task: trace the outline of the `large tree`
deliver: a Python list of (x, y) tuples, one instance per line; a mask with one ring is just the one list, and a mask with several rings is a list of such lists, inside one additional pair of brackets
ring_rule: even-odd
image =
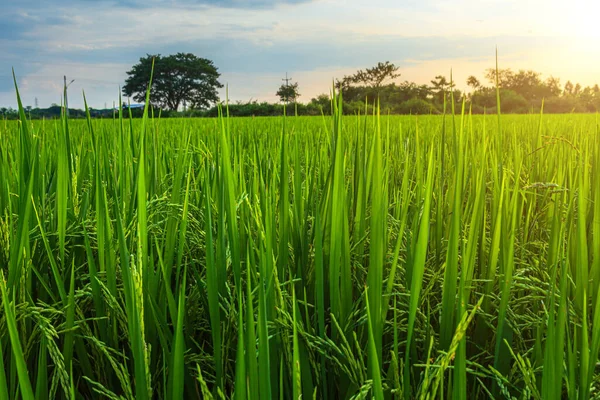
[(300, 95), (299, 91), (299, 87), (297, 82), (289, 84), (282, 84), (276, 93), (276, 94), (280, 99), (281, 102), (286, 103), (295, 102)]
[(481, 87), (481, 83), (475, 76), (471, 75), (467, 78), (467, 85), (473, 88), (474, 91), (478, 90)]
[(442, 105), (444, 102), (444, 96), (449, 95), (445, 98), (449, 101), (450, 97), (449, 96), (451, 92), (454, 91), (455, 100), (459, 99), (461, 95), (458, 90), (454, 89), (456, 85), (454, 81), (449, 81), (445, 76), (441, 75), (437, 75), (434, 80), (431, 80), (431, 91), (434, 100), (438, 105)]
[(362, 84), (365, 86), (374, 88), (377, 90), (382, 86), (384, 82), (394, 79), (401, 75), (397, 72), (399, 68), (394, 64), (388, 61), (384, 62), (379, 62), (376, 66), (362, 70), (358, 70), (351, 78), (352, 83)]
[(367, 99), (372, 100), (381, 97), (386, 89), (390, 89), (394, 85), (392, 81), (400, 76), (399, 67), (388, 61), (384, 62), (379, 62), (373, 67), (359, 70), (351, 76), (345, 76), (341, 79), (336, 79), (334, 84), (336, 89), (344, 94), (344, 98), (349, 101), (359, 101), (363, 102)]
[(220, 74), (212, 61), (207, 59), (198, 57), (190, 53), (178, 53), (170, 56), (152, 55), (148, 54), (144, 57), (127, 72), (128, 76), (123, 87), (124, 96), (132, 97), (137, 102), (145, 102), (145, 97), (154, 59), (154, 71), (151, 90), (152, 102), (165, 109), (176, 110), (186, 102), (193, 109), (206, 108), (219, 101), (217, 89), (223, 86), (218, 80)]
[[(510, 90), (522, 96), (529, 101), (540, 101), (544, 98), (550, 97), (556, 93), (556, 88), (560, 83), (552, 77), (544, 82), (541, 78), (541, 73), (531, 70), (520, 70), (516, 73), (510, 69), (500, 69), (498, 72), (498, 83), (500, 88)], [(493, 86), (495, 86), (496, 80), (496, 72), (495, 68), (491, 68), (486, 71), (486, 77)]]

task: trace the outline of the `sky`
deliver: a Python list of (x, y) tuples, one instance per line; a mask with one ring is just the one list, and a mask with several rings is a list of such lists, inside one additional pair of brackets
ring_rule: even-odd
[(12, 73), (13, 67), (24, 105), (45, 107), (60, 101), (64, 75), (69, 80), (69, 105), (82, 108), (84, 90), (89, 105), (94, 108), (112, 107), (130, 67), (147, 54), (170, 54), (188, 52), (213, 60), (222, 75), (220, 81), (228, 87), (230, 101), (276, 101), (275, 93), (287, 73), (300, 87), (300, 100), (305, 102), (322, 93), (328, 93), (333, 80), (383, 61), (391, 61), (401, 68), (399, 81), (406, 80), (426, 84), (437, 75), (453, 76), (459, 87), (466, 87), (466, 78), (472, 74), (483, 80), (485, 70), (494, 66), (497, 47), (500, 68), (533, 69), (543, 73), (543, 77), (553, 76), (587, 85), (600, 83), (600, 4), (587, 0), (558, 1), (554, 0), (343, 0), (59, 0), (0, 0), (0, 106), (17, 106)]

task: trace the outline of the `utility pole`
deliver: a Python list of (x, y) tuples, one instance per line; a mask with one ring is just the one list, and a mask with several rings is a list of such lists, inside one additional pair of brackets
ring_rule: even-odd
[[(290, 87), (289, 83), (292, 79), (292, 77), (288, 77), (288, 73), (286, 71), (286, 78), (285, 78), (281, 80), (285, 82), (285, 85), (286, 89)], [(289, 105), (289, 97), (286, 102), (286, 105)], [(293, 98), (294, 104), (295, 102), (295, 95)], [(286, 113), (287, 115), (287, 110)]]
[(35, 96), (34, 104), (36, 109), (39, 108), (38, 98), (36, 97)]
[(72, 80), (67, 84), (67, 78), (65, 74), (64, 77), (64, 96), (65, 110), (65, 114), (68, 119), (69, 113), (68, 103), (67, 96), (67, 90), (68, 86), (74, 82), (74, 79)]
[(286, 87), (289, 86), (289, 81), (293, 80), (292, 79), (290, 76), (288, 79), (288, 74), (286, 71), (286, 78), (281, 80), (286, 82)]

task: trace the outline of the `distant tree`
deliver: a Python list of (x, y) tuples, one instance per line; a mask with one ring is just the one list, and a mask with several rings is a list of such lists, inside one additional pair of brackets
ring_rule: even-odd
[(489, 110), (496, 107), (496, 89), (493, 87), (486, 87), (482, 86), (480, 89), (472, 93), (470, 97), (470, 101), (475, 108), (480, 109), (482, 113), (485, 109)]
[(550, 76), (550, 77), (546, 79), (545, 85), (547, 86), (548, 90), (552, 96), (558, 96), (562, 93), (562, 88), (560, 83), (560, 79), (552, 76)]
[(352, 77), (350, 76), (345, 76), (341, 79), (335, 79), (334, 86), (338, 91), (345, 92), (351, 87), (352, 83)]
[(569, 81), (567, 81), (564, 87), (564, 91), (563, 94), (568, 95), (573, 95), (574, 89), (574, 84)]
[[(447, 78), (441, 75), (437, 75), (434, 80), (431, 80), (432, 88), (436, 91), (442, 91), (446, 90), (451, 87), (451, 86)], [(454, 84), (452, 84), (453, 88)]]
[(430, 88), (426, 85), (418, 85), (413, 82), (405, 81), (397, 85), (393, 84), (388, 86), (385, 93), (387, 96), (383, 97), (391, 103), (393, 109), (396, 109), (399, 103), (408, 101), (414, 99), (420, 99), (426, 101), (430, 100), (431, 96)]
[(134, 65), (128, 74), (123, 90), (125, 96), (132, 97), (137, 102), (144, 102), (154, 59), (154, 71), (151, 90), (152, 102), (163, 108), (176, 111), (185, 100), (193, 109), (206, 108), (219, 101), (217, 89), (224, 86), (218, 81), (220, 74), (212, 61), (207, 59), (198, 57), (190, 53), (178, 53), (170, 56), (152, 55), (140, 58), (139, 64)]
[(424, 115), (433, 113), (437, 113), (437, 111), (433, 105), (422, 99), (414, 98), (401, 103), (395, 110), (401, 114)]
[(592, 87), (587, 86), (581, 90), (577, 97), (579, 102), (584, 109), (588, 112), (593, 112), (597, 110), (597, 104), (594, 92)]
[[(560, 80), (552, 76), (544, 81), (541, 78), (541, 73), (531, 70), (521, 70), (514, 72), (510, 69), (500, 69), (498, 72), (498, 83), (500, 88), (512, 91), (520, 95), (533, 104), (539, 104), (541, 99), (559, 95), (560, 93)], [(492, 68), (487, 70), (486, 77), (495, 87), (496, 70)]]
[(400, 76), (401, 74), (397, 72), (399, 67), (388, 61), (384, 62), (379, 62), (376, 66), (362, 70), (358, 70), (355, 74), (350, 77), (350, 81), (356, 84), (362, 84), (365, 86), (374, 88), (377, 90), (382, 87), (383, 83), (387, 81), (392, 80)]
[(510, 113), (527, 113), (530, 107), (530, 103), (521, 95), (511, 90), (503, 90), (501, 93), (501, 107), (503, 112)]
[(474, 76), (472, 75), (467, 78), (467, 85), (473, 88), (473, 90), (478, 90), (481, 86), (481, 82)]
[(439, 75), (435, 77), (435, 79), (430, 81), (432, 85), (431, 90), (433, 97), (434, 101), (441, 105), (444, 101), (445, 94), (455, 87), (454, 82), (450, 83), (447, 78), (441, 75)]
[(530, 70), (519, 70), (513, 77), (508, 88), (520, 94), (524, 97), (529, 100), (543, 97), (544, 93), (543, 84), (540, 73)]
[(297, 98), (300, 97), (299, 88), (298, 83), (297, 82), (290, 84), (282, 84), (276, 93), (276, 94), (280, 99), (281, 102), (285, 103), (296, 102)]
[(315, 98), (312, 98), (309, 104), (309, 106), (315, 107), (323, 113), (328, 115), (331, 111), (331, 100), (329, 95), (325, 94), (321, 94)]
[(490, 83), (494, 86), (496, 85), (496, 74), (498, 79), (498, 85), (503, 88), (508, 88), (511, 86), (514, 76), (514, 72), (510, 69), (498, 69), (497, 72), (495, 68), (491, 68), (486, 71), (486, 77)]

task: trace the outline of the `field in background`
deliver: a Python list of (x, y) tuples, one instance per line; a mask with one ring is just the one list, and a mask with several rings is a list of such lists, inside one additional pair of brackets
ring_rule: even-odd
[(597, 366), (600, 338), (600, 130), (596, 115), (471, 116), (464, 114), (422, 117), (341, 117), (338, 104), (332, 117), (181, 119), (53, 121), (0, 122), (0, 283), (3, 311), (0, 320), (0, 399), (93, 398), (157, 399), (210, 398), (262, 399), (281, 398), (504, 398), (585, 399), (599, 395)]

